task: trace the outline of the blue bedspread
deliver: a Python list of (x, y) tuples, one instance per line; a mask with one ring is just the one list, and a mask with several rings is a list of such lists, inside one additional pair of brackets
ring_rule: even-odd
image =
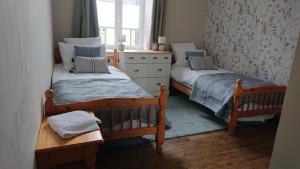
[(203, 105), (214, 111), (216, 116), (224, 119), (228, 118), (232, 109), (233, 90), (237, 79), (240, 79), (244, 81), (242, 86), (245, 88), (249, 88), (262, 86), (266, 86), (275, 85), (275, 84), (258, 79), (247, 76), (234, 73), (220, 73), (218, 74), (213, 74), (203, 75), (198, 78), (195, 83), (192, 89), (192, 93), (190, 97), (191, 100)]
[[(80, 101), (89, 101), (97, 99), (114, 98), (149, 98), (154, 97), (151, 95), (131, 80), (127, 79), (73, 79), (71, 80), (62, 80), (52, 84), (52, 88), (54, 91), (54, 99), (57, 104), (61, 104), (72, 103)], [(151, 106), (151, 117), (150, 121), (152, 125), (157, 123), (157, 112), (158, 108), (155, 106)], [(115, 112), (113, 116), (114, 120), (114, 124), (119, 124), (121, 120), (121, 112), (120, 107), (115, 107), (114, 110)], [(105, 128), (106, 127), (110, 126), (110, 119), (112, 115), (109, 111), (103, 111), (105, 116), (101, 119), (104, 123)], [(126, 121), (130, 119), (130, 112), (131, 112), (130, 108), (125, 109), (123, 113), (123, 120)], [(133, 119), (139, 119), (139, 107), (133, 107)], [(142, 112), (142, 118), (145, 123), (148, 121), (146, 107), (144, 107)], [(170, 127), (171, 125), (166, 119), (167, 126)]]
[(80, 101), (88, 101), (97, 99), (112, 98), (141, 98), (143, 97), (148, 98), (152, 96), (143, 89), (137, 85), (131, 80), (127, 79), (73, 79), (69, 80), (61, 80), (51, 85), (54, 92), (54, 99), (57, 104), (61, 104), (72, 103)]

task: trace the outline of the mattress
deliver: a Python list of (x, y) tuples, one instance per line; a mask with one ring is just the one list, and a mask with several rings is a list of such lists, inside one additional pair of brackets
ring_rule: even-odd
[(81, 73), (77, 74), (75, 73), (71, 73), (67, 70), (65, 69), (63, 64), (55, 64), (54, 67), (52, 79), (52, 83), (54, 83), (63, 80), (82, 79), (122, 79), (130, 79), (125, 73), (116, 68), (112, 66), (108, 66), (111, 73), (112, 74), (94, 73)]
[[(180, 66), (173, 66), (171, 70), (171, 78), (172, 78), (176, 81), (185, 85), (190, 88), (194, 88), (193, 87), (195, 83), (198, 78), (199, 77), (203, 75), (211, 74), (226, 73), (230, 73), (231, 71), (226, 70), (219, 68), (216, 69), (218, 70), (191, 70), (190, 67)], [(249, 117), (241, 118), (237, 121), (260, 122), (266, 122), (264, 121), (271, 118), (275, 116), (273, 115), (260, 115), (262, 116)], [(224, 120), (228, 122), (230, 120), (230, 116)]]
[(190, 67), (178, 66), (173, 66), (171, 72), (171, 78), (172, 78), (176, 81), (180, 83), (184, 84), (189, 87), (192, 88), (195, 82), (198, 78), (199, 77), (203, 75), (212, 74), (224, 73), (228, 73), (231, 72), (220, 68), (217, 68), (217, 70), (191, 70), (191, 68)]

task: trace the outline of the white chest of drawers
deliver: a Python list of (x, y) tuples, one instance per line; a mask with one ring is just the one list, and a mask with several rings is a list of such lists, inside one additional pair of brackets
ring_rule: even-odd
[(172, 53), (170, 52), (143, 51), (142, 51), (125, 51), (119, 53), (120, 69), (126, 73), (134, 81), (140, 86), (153, 95), (158, 95), (160, 90), (160, 85), (163, 84), (167, 85), (169, 87), (171, 64)]

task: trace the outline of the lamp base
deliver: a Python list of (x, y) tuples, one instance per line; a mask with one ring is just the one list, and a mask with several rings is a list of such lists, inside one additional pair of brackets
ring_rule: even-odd
[(124, 44), (120, 44), (119, 47), (119, 51), (124, 51), (125, 47), (125, 45)]
[(165, 51), (166, 47), (165, 49), (165, 45), (161, 44), (160, 46), (159, 44), (159, 51)]

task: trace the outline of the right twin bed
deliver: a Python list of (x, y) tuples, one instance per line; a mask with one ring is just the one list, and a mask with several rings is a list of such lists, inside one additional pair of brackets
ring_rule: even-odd
[(221, 118), (228, 122), (228, 131), (230, 135), (234, 135), (238, 120), (239, 121), (264, 121), (271, 118), (276, 114), (281, 113), (286, 87), (284, 86), (279, 86), (273, 83), (264, 81), (259, 79), (239, 74), (230, 71), (215, 67), (211, 58), (204, 52), (196, 49), (195, 45), (192, 43), (177, 43), (172, 45), (175, 61), (172, 67), (171, 74), (171, 86), (180, 91), (190, 96), (190, 100), (198, 103), (212, 110), (216, 116)]

